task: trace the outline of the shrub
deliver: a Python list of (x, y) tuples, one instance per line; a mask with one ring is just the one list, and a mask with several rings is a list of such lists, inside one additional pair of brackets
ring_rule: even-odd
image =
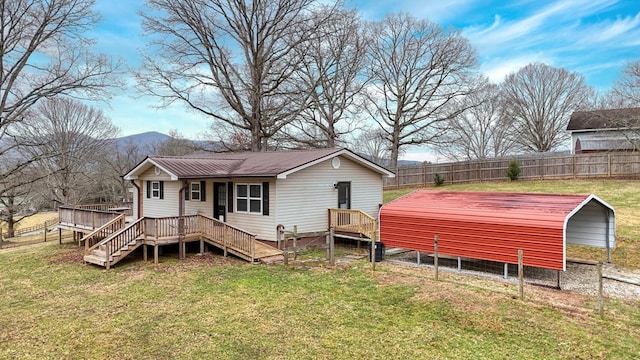
[(518, 179), (518, 178), (522, 171), (520, 167), (519, 161), (514, 159), (510, 161), (509, 166), (507, 170), (507, 175), (509, 179), (513, 181)]
[(435, 186), (440, 186), (444, 184), (445, 180), (440, 174), (436, 173), (434, 176), (434, 182)]

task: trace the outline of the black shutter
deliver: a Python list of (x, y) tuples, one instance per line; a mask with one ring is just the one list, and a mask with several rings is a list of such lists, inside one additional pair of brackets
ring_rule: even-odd
[(151, 198), (151, 181), (146, 181), (146, 190), (147, 190), (146, 194), (146, 198)]
[(184, 192), (185, 192), (184, 198), (186, 199), (184, 200), (190, 200), (191, 184), (192, 183), (188, 182), (182, 186), (186, 187), (185, 188)]
[(234, 199), (233, 192), (234, 194), (233, 187), (233, 182), (228, 182), (227, 185), (227, 211), (228, 213), (232, 213), (233, 211), (233, 205)]
[(159, 198), (162, 199), (164, 198), (164, 189), (163, 185), (164, 181), (159, 181)]
[(206, 181), (200, 181), (200, 200), (203, 202), (207, 201), (206, 200)]
[(262, 204), (263, 210), (262, 208), (263, 215), (269, 215), (269, 182), (263, 182), (262, 185)]

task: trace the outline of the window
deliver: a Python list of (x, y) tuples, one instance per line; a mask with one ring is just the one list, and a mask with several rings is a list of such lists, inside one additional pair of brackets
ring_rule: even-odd
[(200, 197), (201, 191), (201, 184), (198, 182), (191, 182), (190, 187), (190, 196), (191, 200), (200, 200), (201, 196)]
[(151, 198), (158, 199), (160, 199), (160, 182), (158, 181), (151, 181)]
[(262, 202), (262, 184), (237, 184), (236, 189), (236, 212), (244, 212), (261, 214), (263, 213)]

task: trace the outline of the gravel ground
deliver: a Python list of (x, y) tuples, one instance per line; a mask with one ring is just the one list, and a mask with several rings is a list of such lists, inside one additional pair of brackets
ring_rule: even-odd
[[(640, 270), (621, 268), (613, 264), (603, 264), (603, 292), (605, 296), (623, 299), (636, 300), (640, 299)], [(504, 279), (504, 264), (485, 261), (463, 261), (461, 272), (457, 269), (458, 264), (456, 259), (439, 259), (439, 270), (464, 273), (517, 283), (517, 265), (508, 265), (508, 278)], [(568, 262), (566, 271), (561, 273), (561, 289), (591, 295), (597, 295), (598, 285), (597, 269), (595, 265), (591, 265)], [(557, 271), (530, 267), (524, 267), (524, 280), (526, 284), (556, 287), (557, 283)], [(421, 255), (421, 264), (417, 265), (417, 255), (415, 251), (412, 251), (384, 257), (386, 260), (404, 263), (415, 266), (433, 267), (433, 258)], [(614, 279), (624, 280), (629, 282), (619, 281)]]

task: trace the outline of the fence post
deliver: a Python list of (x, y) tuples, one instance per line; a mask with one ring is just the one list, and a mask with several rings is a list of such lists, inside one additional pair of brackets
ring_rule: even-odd
[(44, 225), (44, 242), (48, 241), (47, 240), (47, 223), (45, 220)]
[(523, 250), (519, 248), (518, 253), (518, 271), (519, 291), (519, 296), (520, 300), (523, 300), (523, 276), (524, 278), (523, 269)]
[(438, 235), (435, 235), (434, 238), (434, 257), (435, 277), (435, 281), (438, 281), (439, 276), (438, 263)]
[(603, 285), (602, 266), (602, 262), (598, 262), (597, 266), (598, 288), (598, 311), (600, 319), (603, 319), (603, 308), (604, 304), (603, 293)]
[(611, 154), (609, 154), (607, 155), (608, 159), (608, 177), (611, 177)]

